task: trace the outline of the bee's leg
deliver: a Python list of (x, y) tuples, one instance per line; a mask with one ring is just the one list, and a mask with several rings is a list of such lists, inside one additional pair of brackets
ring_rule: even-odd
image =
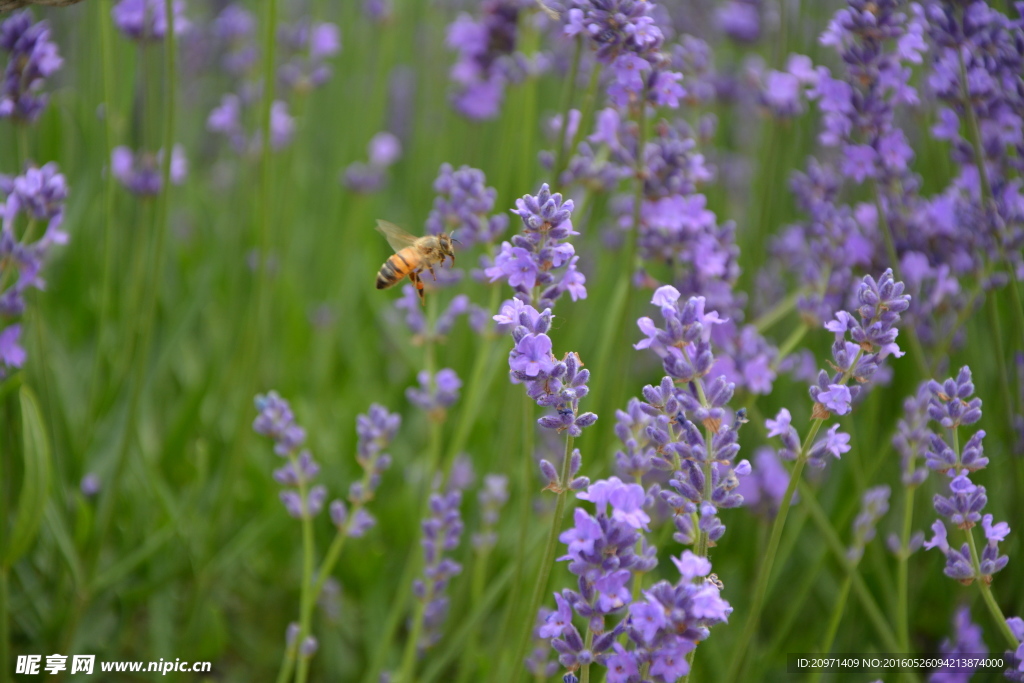
[(431, 265), (428, 269), (434, 281), (436, 281), (436, 275), (432, 266)]
[(455, 254), (453, 253), (450, 254), (452, 266), (453, 268), (455, 264)]
[(410, 280), (417, 290), (417, 293), (420, 299), (421, 306), (425, 306), (425, 300), (424, 285), (421, 279), (420, 279), (418, 271), (413, 270), (409, 274)]

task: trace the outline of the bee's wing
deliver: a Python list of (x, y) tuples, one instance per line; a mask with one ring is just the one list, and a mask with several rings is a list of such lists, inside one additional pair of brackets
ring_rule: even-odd
[(379, 219), (377, 221), (376, 230), (385, 236), (389, 244), (396, 253), (404, 248), (411, 246), (417, 239), (417, 238), (396, 225), (387, 221)]

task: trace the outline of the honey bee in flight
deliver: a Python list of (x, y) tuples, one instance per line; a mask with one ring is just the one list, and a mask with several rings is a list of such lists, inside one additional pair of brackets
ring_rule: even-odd
[(450, 257), (454, 266), (455, 258), (452, 245), (455, 240), (445, 233), (415, 237), (392, 223), (378, 219), (376, 229), (385, 237), (395, 253), (389, 257), (381, 267), (376, 277), (376, 289), (390, 288), (407, 276), (416, 288), (422, 305), (425, 305), (424, 286), (419, 274), (426, 269), (436, 279), (433, 269), (435, 265), (443, 264), (446, 257)]

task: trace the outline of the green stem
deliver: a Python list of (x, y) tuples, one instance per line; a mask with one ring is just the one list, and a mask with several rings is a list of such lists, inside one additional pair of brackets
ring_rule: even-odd
[[(1004, 614), (992, 594), (990, 583), (983, 578), (979, 578), (976, 582), (981, 592), (983, 599), (990, 614), (995, 621), (998, 628), (1005, 638), (1011, 650), (1016, 650), (1020, 643), (1008, 625)], [(970, 548), (975, 574), (981, 577), (980, 562), (975, 540), (971, 529), (963, 529)]]
[[(520, 496), (519, 520), (527, 520), (531, 518), (531, 504), (533, 497), (534, 465), (534, 454), (536, 430), (534, 419), (534, 401), (523, 392), (522, 397), (522, 428), (523, 442), (519, 459), (518, 471)], [(507, 643), (517, 615), (523, 586), (526, 582), (528, 555), (526, 551), (528, 523), (519, 524), (519, 529), (515, 557), (517, 558), (515, 578), (507, 604), (498, 643)], [(512, 677), (515, 663), (513, 662), (505, 668)]]
[(14, 391), (10, 391), (20, 380), (21, 376), (17, 375), (0, 383), (0, 419), (3, 425), (3, 433), (0, 433), (0, 520), (4, 520), (0, 525), (0, 673), (0, 678), (8, 676), (10, 671), (10, 639), (9, 622), (10, 614), (9, 589), (9, 567), (5, 559), (7, 551), (8, 520), (13, 493), (10, 473), (13, 467), (13, 453), (16, 448), (16, 422), (14, 412), (14, 402), (18, 394)]
[(165, 38), (165, 76), (166, 92), (163, 153), (161, 173), (162, 190), (153, 228), (152, 273), (149, 300), (143, 315), (143, 321), (139, 345), (135, 348), (138, 361), (130, 399), (125, 431), (118, 451), (109, 485), (104, 489), (97, 514), (97, 534), (94, 546), (94, 558), (98, 561), (99, 551), (112, 519), (121, 472), (133, 439), (132, 435), (137, 432), (141, 400), (151, 349), (163, 269), (163, 252), (170, 208), (170, 170), (175, 124), (176, 92), (176, 58), (175, 21), (171, 0), (164, 0), (168, 23)]
[(567, 434), (564, 456), (558, 486), (556, 505), (544, 552), (542, 556), (538, 578), (535, 584), (527, 613), (526, 626), (520, 639), (511, 667), (511, 681), (518, 681), (534, 625), (534, 621), (548, 583), (555, 556), (557, 543), (565, 510), (569, 479), (569, 466), (575, 438)]
[[(479, 552), (474, 563), (470, 589), (470, 604), (477, 608), (482, 604), (487, 574), (487, 565), (491, 549), (485, 546)], [(469, 634), (461, 659), (457, 683), (464, 683), (477, 674), (480, 629), (473, 629)]]
[(743, 661), (749, 650), (750, 643), (757, 628), (766, 597), (768, 582), (782, 536), (782, 532), (791, 506), (793, 496), (805, 465), (810, 448), (824, 421), (815, 419), (812, 424), (790, 475), (789, 483), (781, 501), (779, 510), (774, 520), (768, 545), (760, 565), (755, 586), (754, 596), (746, 622), (728, 672), (727, 681), (739, 681), (742, 670)]
[(810, 329), (810, 327), (806, 322), (802, 322), (795, 328), (791, 332), (781, 346), (775, 359), (771, 365), (772, 370), (777, 371), (782, 362), (794, 351)]
[[(447, 473), (456, 455), (463, 450), (481, 409), (486, 403), (482, 398), (491, 385), (497, 366), (492, 360), (497, 344), (497, 337), (492, 334), (486, 338), (481, 348), (476, 352), (465, 398), (462, 404), (457, 425), (446, 455), (445, 472)], [(500, 302), (500, 289), (496, 286), (491, 288), (488, 311), (495, 312)]]
[(798, 290), (789, 293), (769, 310), (762, 314), (752, 322), (757, 331), (762, 334), (793, 311), (799, 298), (804, 293)]
[(567, 161), (573, 150), (569, 149), (565, 139), (568, 126), (570, 108), (574, 97), (583, 47), (583, 43), (578, 35), (575, 39), (575, 47), (569, 75), (564, 87), (560, 109), (562, 116), (558, 137), (556, 142), (557, 151), (553, 177), (554, 182), (558, 182), (565, 169)]
[[(588, 662), (583, 664), (581, 668), (580, 683), (590, 683), (590, 663)], [(588, 625), (585, 636), (584, 649), (589, 652), (592, 646), (594, 633)]]
[[(413, 552), (411, 558), (407, 561), (383, 629), (383, 633), (379, 636), (372, 661), (364, 680), (368, 683), (376, 683), (409, 600), (412, 583), (421, 566), (422, 558), (418, 553)], [(443, 424), (439, 419), (429, 418), (430, 426), (428, 456), (422, 488), (419, 493), (420, 501), (419, 519), (424, 519), (429, 509), (429, 497), (432, 480), (440, 462), (442, 448)], [(423, 366), (433, 384), (436, 364), (436, 341), (433, 333), (438, 314), (438, 296), (434, 293), (427, 300), (427, 333), (424, 345)], [(419, 636), (411, 640), (414, 648)], [(407, 654), (409, 645), (407, 641)]]
[[(963, 529), (970, 549), (972, 563), (976, 581), (986, 606), (1001, 632), (1014, 651), (1020, 644), (1010, 628), (1002, 611), (992, 594), (990, 585), (991, 577), (983, 577), (981, 572), (979, 555), (971, 528)], [(961, 448), (959, 442), (958, 428), (954, 425), (950, 430), (953, 450), (956, 455), (956, 469), (958, 473), (962, 471), (960, 464), (961, 460)]]
[[(300, 477), (298, 483), (298, 491), (303, 507), (303, 516), (301, 521), (303, 548), (303, 560), (302, 581), (300, 589), (300, 607), (299, 632), (295, 641), (295, 646), (298, 658), (296, 678), (297, 683), (306, 683), (311, 656), (306, 656), (301, 653), (302, 645), (306, 638), (311, 632), (311, 619), (313, 603), (316, 596), (312, 591), (314, 555), (315, 553), (312, 518), (307, 509), (309, 491), (305, 481)], [(297, 457), (294, 453), (290, 457), (292, 467), (295, 472), (302, 472)]]
[(949, 349), (956, 334), (964, 329), (967, 320), (974, 312), (975, 301), (984, 294), (984, 283), (990, 278), (992, 270), (990, 266), (982, 271), (973, 290), (969, 296), (967, 301), (958, 313), (956, 320), (940, 343), (934, 349), (933, 360), (928, 377), (933, 377), (938, 374), (943, 361), (947, 359)]
[(1007, 361), (1004, 349), (999, 310), (994, 291), (986, 295), (986, 306), (992, 333), (990, 337), (994, 346), (993, 350), (998, 371), (997, 372), (1002, 401), (1006, 414), (1007, 424), (1013, 424), (1015, 413), (1013, 396), (1010, 387), (1010, 379), (1012, 375), (1007, 365)]
[(407, 640), (400, 670), (397, 680), (406, 683), (410, 683), (414, 680), (413, 675), (415, 667), (418, 644), (422, 635), (426, 607), (433, 598), (433, 586), (427, 581), (427, 592), (417, 604), (413, 620), (413, 625)]
[[(818, 652), (823, 657), (828, 655), (831, 651), (835, 636), (844, 613), (852, 583), (852, 574), (847, 573), (846, 577), (843, 582), (837, 599), (821, 645)], [(818, 668), (812, 675), (809, 680), (811, 683), (815, 683), (820, 680), (823, 670)]]
[[(257, 214), (260, 220), (259, 245), (260, 246), (259, 275), (257, 282), (257, 311), (261, 319), (264, 306), (266, 284), (269, 274), (268, 263), (271, 244), (271, 224), (272, 219), (270, 201), (273, 194), (272, 182), (271, 111), (274, 98), (276, 33), (277, 27), (277, 0), (268, 0), (266, 24), (264, 37), (263, 86), (263, 95), (260, 112), (261, 152), (261, 178), (262, 188), (257, 198)], [(262, 330), (262, 320), (258, 329)]]
[[(591, 130), (591, 121), (597, 98), (597, 93), (600, 82), (600, 77), (602, 70), (602, 64), (599, 62), (594, 62), (584, 99), (579, 124), (569, 147), (570, 153), (575, 152), (579, 145), (586, 131)], [(570, 159), (568, 157), (565, 162), (567, 166)], [(555, 177), (557, 182), (557, 174)]]
[(646, 144), (646, 87), (638, 109), (637, 122), (638, 127), (635, 166), (636, 185), (633, 198), (632, 229), (627, 232), (625, 248), (622, 258), (616, 260), (622, 264), (600, 338), (601, 342), (598, 350), (596, 367), (599, 374), (593, 393), (604, 398), (601, 415), (610, 411), (605, 409), (616, 405), (621, 391), (606, 391), (606, 376), (610, 374), (615, 382), (624, 381), (629, 369), (629, 362), (619, 363), (618, 374), (609, 364), (612, 350), (630, 328), (625, 323), (628, 304), (634, 288), (633, 275), (636, 257), (636, 244), (640, 227), (640, 217), (646, 174), (644, 152)]
[[(524, 84), (523, 127), (517, 138), (520, 147), (521, 159), (521, 167), (520, 190), (533, 187), (537, 162), (535, 137), (538, 126), (537, 106), (539, 79), (536, 75), (530, 75)], [(519, 14), (525, 20), (521, 39), (520, 48), (524, 54), (535, 55), (539, 41), (539, 33), (532, 22), (528, 20), (529, 14), (524, 12)], [(565, 111), (564, 126), (568, 117)]]
[(854, 591), (861, 605), (875, 629), (885, 648), (892, 652), (899, 650), (899, 644), (896, 636), (892, 631), (885, 616), (872, 596), (856, 567), (850, 563), (846, 555), (847, 549), (830, 523), (828, 516), (815, 498), (815, 491), (807, 482), (801, 481), (798, 485), (802, 500), (806, 501), (806, 507), (809, 514), (836, 560), (852, 578)]
[[(917, 485), (912, 485), (906, 489), (903, 513), (901, 537), (901, 544), (897, 567), (897, 606), (896, 623), (897, 637), (903, 653), (910, 653), (909, 628), (909, 546), (912, 533), (914, 501)], [(914, 457), (906, 470), (910, 473), (914, 471)]]
[[(113, 285), (114, 219), (115, 178), (107, 172), (104, 185), (103, 267), (101, 301), (92, 373), (90, 408), (91, 423), (96, 424), (103, 362), (105, 356), (105, 332), (110, 317)], [(106, 141), (106, 159), (108, 163), (111, 157), (115, 138), (113, 117), (114, 113), (113, 90), (114, 76), (112, 31), (110, 25), (110, 0), (97, 0), (96, 4), (100, 35), (104, 96), (104, 118)]]
[(17, 172), (22, 173), (26, 170), (29, 162), (28, 128), (23, 124), (16, 124), (16, 137), (18, 148), (18, 167)]
[(0, 562), (0, 671), (5, 678), (11, 670), (10, 663), (9, 636), (9, 585), (8, 581), (9, 569), (5, 562)]
[(295, 665), (298, 648), (297, 638), (296, 641), (286, 648), (285, 656), (282, 659), (277, 678), (275, 679), (276, 683), (287, 683), (292, 677)]

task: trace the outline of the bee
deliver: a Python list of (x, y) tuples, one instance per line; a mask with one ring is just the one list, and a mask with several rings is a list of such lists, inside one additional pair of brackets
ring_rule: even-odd
[(376, 230), (384, 235), (395, 254), (391, 255), (380, 268), (376, 280), (376, 289), (385, 289), (393, 286), (407, 276), (416, 288), (422, 305), (425, 305), (424, 285), (420, 277), (421, 271), (426, 270), (436, 279), (433, 266), (444, 263), (445, 259), (450, 256), (453, 266), (456, 260), (452, 245), (455, 240), (445, 233), (415, 237), (392, 223), (382, 220), (377, 220)]

